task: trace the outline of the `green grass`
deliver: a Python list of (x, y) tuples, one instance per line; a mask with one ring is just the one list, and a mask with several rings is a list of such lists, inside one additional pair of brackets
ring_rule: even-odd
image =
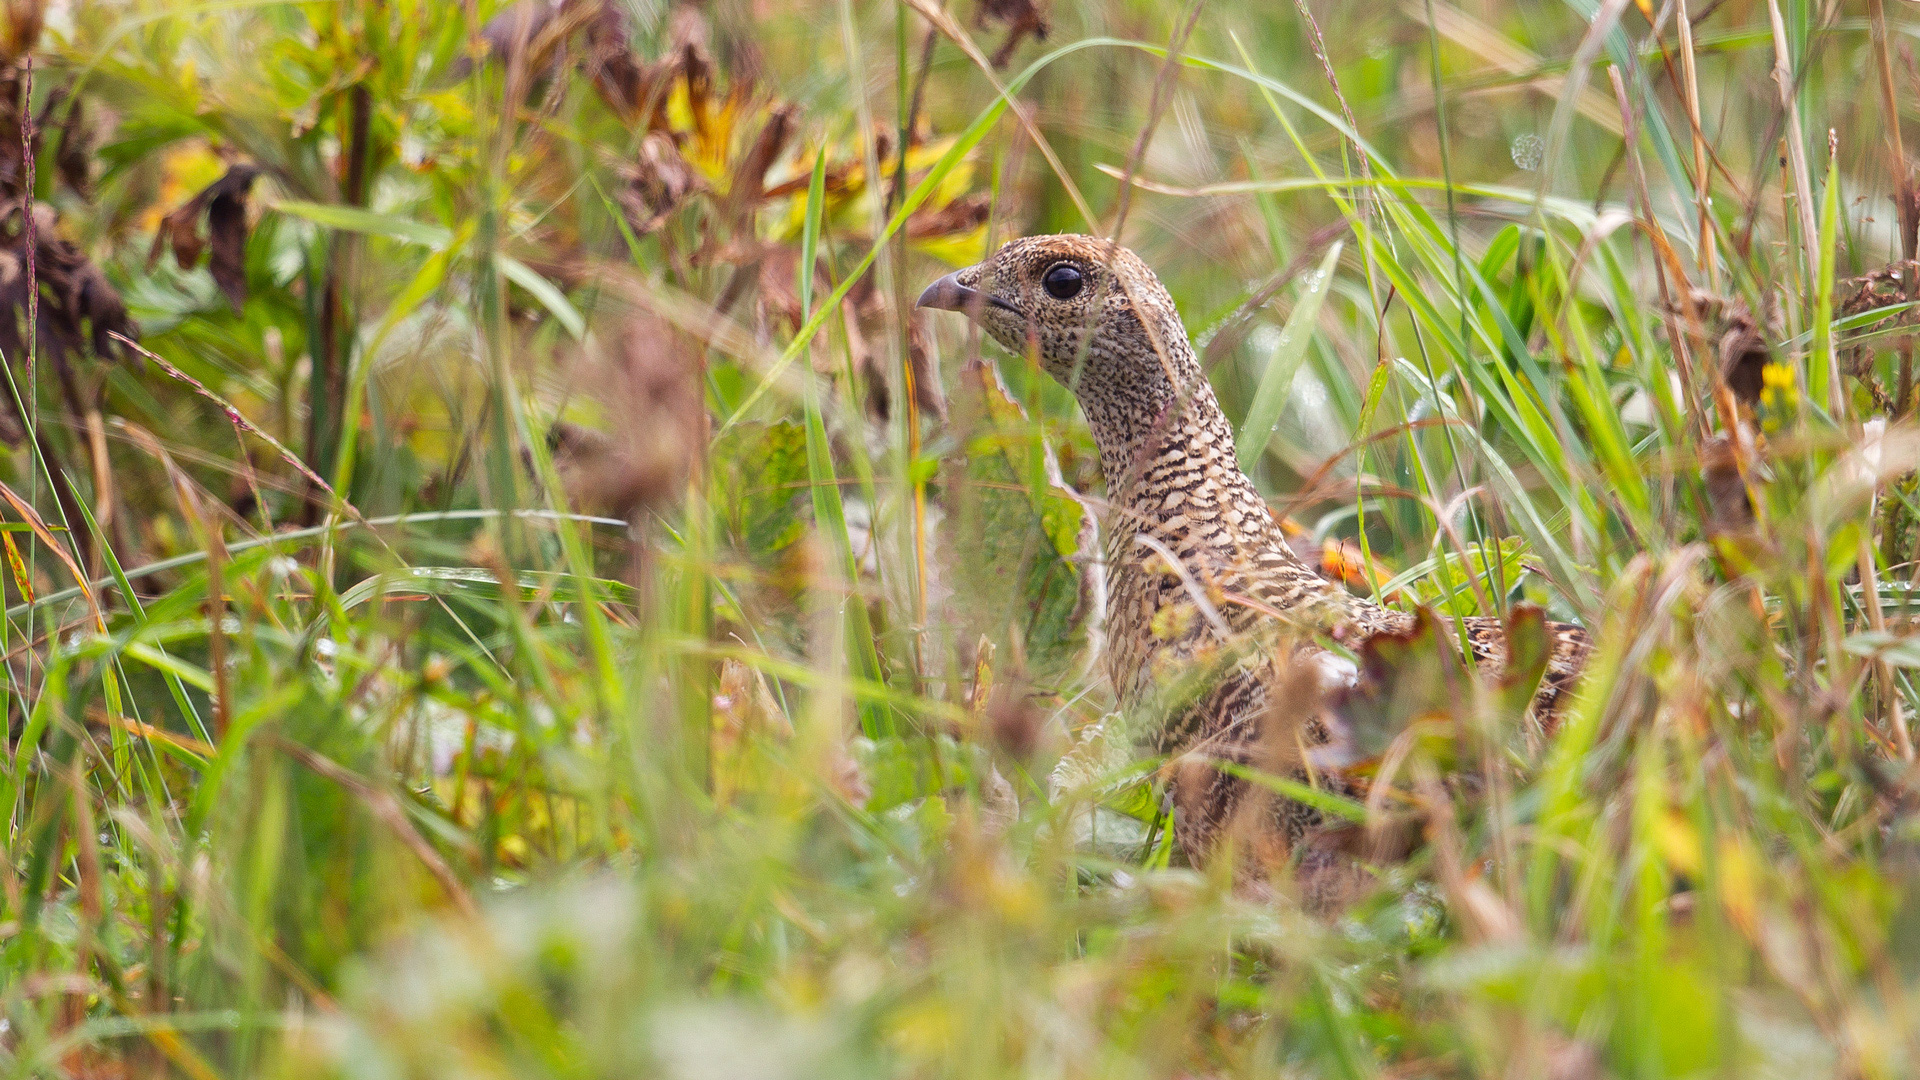
[[(133, 3), (63, 7), (34, 41), (35, 192), (130, 309), (157, 364), (57, 352), (57, 322), (7, 360), (32, 440), (6, 454), (0, 897), (0, 1071), (17, 1076), (1904, 1077), (1920, 1066), (1920, 806), (1911, 743), (1920, 432), (1911, 424), (1911, 294), (1876, 272), (1906, 257), (1882, 82), (1913, 112), (1912, 5), (1692, 0), (1691, 54), (1665, 6), (1543, 0), (1316, 6), (1324, 47), (1294, 5), (1209, 4), (1182, 38), (1185, 10), (1125, 0), (1053, 7), (1049, 32), (988, 63), (1008, 31), (919, 1), (688, 8), (570, 0), (517, 47), (494, 2)], [(1097, 454), (1067, 392), (949, 317), (910, 321), (919, 288), (1017, 234), (1110, 230), (1130, 180), (1123, 239), (1159, 271), (1183, 311), (1255, 480), (1310, 540), (1336, 543), (1354, 588), (1454, 615), (1504, 615), (1524, 600), (1594, 632), (1591, 672), (1553, 734), (1530, 729), (1493, 685), (1377, 729), (1369, 800), (1263, 778), (1329, 811), (1422, 838), (1337, 915), (1306, 914), (1290, 865), (1259, 890), (1174, 853), (1151, 759), (1113, 709), (1101, 663)], [(238, 161), (265, 170), (248, 193), (235, 306), (202, 266), (147, 258), (156, 228)], [(69, 266), (39, 259), (43, 310), (70, 311)], [(17, 32), (0, 96), (23, 91)]]

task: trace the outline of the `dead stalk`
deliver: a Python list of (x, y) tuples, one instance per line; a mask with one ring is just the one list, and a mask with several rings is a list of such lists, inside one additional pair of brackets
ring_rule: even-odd
[[(1813, 191), (1805, 148), (1803, 125), (1798, 110), (1795, 80), (1784, 20), (1778, 0), (1768, 0), (1775, 55), (1774, 75), (1787, 125), (1785, 138), (1788, 161), (1793, 181), (1798, 222), (1801, 233), (1805, 281), (1808, 288), (1817, 288), (1820, 260), (1818, 227), (1814, 212)], [(1829, 407), (1836, 419), (1844, 415), (1846, 398), (1836, 352), (1830, 349), (1827, 358)]]
[[(1884, 658), (1877, 657), (1873, 665), (1875, 677), (1886, 702), (1898, 752), (1903, 760), (1910, 762), (1916, 758), (1902, 706), (1900, 691), (1891, 666)], [(1861, 532), (1859, 540), (1857, 558), (1863, 604), (1870, 629), (1877, 633), (1884, 633), (1886, 626), (1878, 592), (1875, 558), (1872, 543), (1867, 533)]]
[[(350, 420), (342, 415), (346, 407), (352, 346), (350, 290), (356, 276), (360, 242), (354, 234), (342, 231), (330, 238), (321, 301), (318, 341), (313, 349), (306, 461), (320, 474), (331, 471), (338, 442)], [(366, 84), (360, 81), (347, 91), (345, 129), (346, 165), (342, 195), (346, 206), (364, 206), (366, 201), (370, 150), (372, 102)], [(317, 523), (326, 511), (323, 484), (309, 489), (302, 519), (307, 524)]]
[(1689, 14), (1685, 0), (1676, 0), (1676, 19), (1683, 78), (1683, 91), (1690, 124), (1695, 165), (1695, 180), (1698, 215), (1698, 262), (1705, 279), (1706, 288), (1711, 292), (1719, 292), (1715, 227), (1711, 209), (1711, 184), (1706, 141), (1702, 130), (1696, 60)]
[(1144, 157), (1171, 94), (1174, 73), (1177, 69), (1186, 42), (1197, 22), (1201, 7), (1199, 0), (1194, 0), (1169, 41), (1167, 54), (1156, 77), (1150, 97), (1147, 119), (1138, 134), (1118, 196), (1118, 203), (1112, 227), (1107, 231), (1109, 239), (1115, 242), (1120, 240), (1131, 205), (1133, 186), (1131, 181)]
[[(1916, 224), (1920, 222), (1920, 203), (1916, 203), (1913, 178), (1905, 157), (1896, 89), (1889, 50), (1889, 44), (1883, 0), (1868, 0), (1871, 36), (1891, 159), (1890, 163), (1896, 192), (1902, 259), (1910, 262), (1916, 258)], [(1905, 417), (1912, 408), (1914, 341), (1909, 336), (1901, 341), (1895, 409), (1896, 416)], [(1920, 276), (1910, 272), (1905, 275), (1906, 296), (1909, 300), (1920, 299)]]
[[(1664, 321), (1683, 383), (1689, 415), (1694, 422), (1695, 436), (1704, 444), (1711, 434), (1711, 427), (1698, 402), (1699, 385), (1693, 366), (1688, 337), (1679, 325), (1675, 313), (1675, 295), (1690, 313), (1693, 307), (1683, 278), (1670, 284), (1668, 277), (1669, 269), (1661, 251), (1656, 249), (1654, 263), (1655, 275), (1661, 295)], [(1625, 83), (1617, 66), (1609, 66), (1609, 74), (1623, 121), (1627, 158), (1643, 227), (1656, 248), (1664, 249), (1669, 246), (1655, 218), (1636, 142), (1638, 129)]]

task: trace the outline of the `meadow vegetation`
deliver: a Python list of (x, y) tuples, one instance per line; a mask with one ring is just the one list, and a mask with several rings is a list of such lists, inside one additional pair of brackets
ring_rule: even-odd
[[(1330, 1077), (1902, 1077), (1920, 1070), (1920, 667), (1916, 195), (1900, 121), (1920, 103), (1920, 9), (1905, 0), (1419, 0), (1399, 4), (655, 0), (8, 0), (0, 6), (0, 541), (4, 546), (0, 1068), (7, 1076)], [(1156, 775), (1102, 675), (1098, 459), (1070, 396), (1030, 362), (910, 305), (924, 284), (1019, 234), (1117, 235), (1155, 267), (1182, 309), (1252, 474), (1323, 571), (1392, 605), (1496, 616), (1528, 601), (1593, 631), (1591, 673), (1553, 732), (1462, 672), (1393, 701), (1362, 734), (1364, 798), (1305, 791), (1358, 835), (1417, 837), (1342, 911), (1306, 912), (1287, 864), (1259, 891), (1174, 852)]]

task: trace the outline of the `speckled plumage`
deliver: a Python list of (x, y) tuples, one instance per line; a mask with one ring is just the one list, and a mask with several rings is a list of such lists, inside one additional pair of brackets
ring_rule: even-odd
[[(1033, 356), (1077, 397), (1096, 441), (1108, 487), (1105, 540), (1109, 587), (1107, 671), (1124, 710), (1157, 710), (1159, 748), (1181, 755), (1170, 773), (1178, 842), (1191, 859), (1204, 860), (1243, 800), (1249, 786), (1214, 766), (1220, 760), (1257, 765), (1261, 720), (1298, 702), (1303, 713), (1318, 710), (1319, 695), (1301, 683), (1297, 672), (1328, 655), (1311, 644), (1315, 634), (1333, 634), (1348, 644), (1411, 631), (1415, 616), (1378, 605), (1324, 579), (1293, 554), (1264, 500), (1237, 465), (1231, 428), (1200, 368), (1171, 297), (1148, 267), (1132, 252), (1097, 237), (1062, 235), (1016, 239), (979, 265), (957, 272), (928, 289), (920, 304), (965, 311), (1004, 347)], [(1551, 655), (1533, 710), (1547, 718), (1584, 660), (1587, 636), (1576, 626), (1551, 623)], [(1498, 668), (1505, 660), (1503, 631), (1498, 619), (1468, 619), (1465, 631), (1478, 663)], [(1079, 271), (1085, 282), (1077, 294), (1061, 300), (1041, 284), (1044, 276), (1064, 263)], [(1278, 816), (1294, 840), (1315, 818), (1291, 803)], [(1310, 743), (1326, 735), (1319, 718), (1289, 717)]]

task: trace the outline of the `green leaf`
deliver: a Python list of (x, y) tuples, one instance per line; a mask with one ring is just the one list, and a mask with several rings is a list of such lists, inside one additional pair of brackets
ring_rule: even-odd
[(435, 252), (427, 258), (412, 280), (393, 300), (384, 314), (367, 353), (377, 355), (378, 347), (399, 323), (409, 316), (444, 284), (459, 246), (455, 244)]
[(953, 556), (960, 582), (955, 602), (973, 625), (1004, 646), (1012, 633), (1033, 671), (1062, 674), (1078, 654), (1083, 629), (1082, 572), (1077, 559), (1095, 532), (1090, 514), (1063, 481), (1057, 465), (1039, 430), (989, 364), (969, 365), (954, 400), (959, 429), (970, 433), (957, 482), (950, 485)]
[(1263, 452), (1271, 438), (1292, 383), (1307, 352), (1319, 311), (1331, 284), (1333, 272), (1344, 245), (1337, 240), (1331, 246), (1317, 268), (1306, 280), (1299, 299), (1289, 316), (1236, 438), (1237, 457), (1242, 470), (1249, 469)]
[(798, 269), (798, 293), (803, 320), (811, 315), (812, 305), (813, 279), (824, 206), (825, 148), (823, 144), (817, 155), (810, 175), (802, 239), (802, 256)]
[(897, 807), (935, 795), (944, 788), (964, 784), (973, 778), (973, 770), (969, 766), (969, 749), (945, 734), (930, 739), (943, 767), (938, 771), (933, 769), (928, 740), (893, 736), (856, 742), (853, 749), (871, 791), (864, 808), (870, 813), (883, 813)]
[(562, 325), (576, 341), (582, 339), (585, 333), (585, 321), (559, 288), (542, 275), (517, 260), (503, 254), (495, 254), (496, 265), (502, 274), (534, 296)]
[[(809, 370), (804, 375), (805, 440), (807, 480), (814, 509), (816, 526), (835, 551), (849, 593), (843, 609), (848, 653), (857, 676), (879, 684), (885, 681), (866, 603), (858, 591), (859, 569), (847, 522), (829, 438), (825, 428), (816, 373)], [(817, 245), (824, 206), (824, 148), (814, 163), (805, 212), (806, 224), (798, 271), (803, 314), (810, 306), (813, 266), (818, 256)], [(869, 739), (893, 734), (892, 717), (884, 707), (872, 702), (859, 703), (862, 729)]]
[(375, 212), (361, 208), (317, 203), (298, 200), (282, 200), (272, 204), (272, 209), (341, 231), (381, 236), (438, 249), (446, 248), (452, 241), (455, 233), (445, 227)]
[(139, 641), (132, 641), (122, 650), (125, 656), (139, 661), (161, 672), (175, 677), (185, 683), (208, 693), (213, 692), (215, 685), (212, 676), (207, 670), (173, 656), (156, 646)]
[(1853, 635), (1845, 639), (1843, 647), (1848, 654), (1874, 659), (1898, 668), (1920, 668), (1920, 639), (1900, 636), (1883, 631), (1879, 632), (1868, 631)]
[(713, 451), (717, 503), (734, 538), (750, 559), (761, 561), (795, 543), (804, 532), (803, 506), (807, 503), (808, 482), (805, 426), (789, 419), (774, 424), (741, 424), (717, 441)]
[(1820, 210), (1814, 311), (1812, 317), (1813, 342), (1809, 362), (1809, 398), (1820, 406), (1830, 408), (1837, 422), (1841, 419), (1844, 397), (1839, 362), (1833, 339), (1833, 283), (1836, 251), (1841, 220), (1840, 193), (1837, 160), (1830, 160)]
[(1219, 768), (1228, 774), (1266, 788), (1286, 798), (1306, 805), (1337, 818), (1363, 824), (1367, 818), (1366, 806), (1356, 800), (1285, 777), (1275, 775), (1227, 761), (1215, 762)]
[(1481, 578), (1483, 588), (1497, 592), (1503, 582), (1509, 588), (1527, 572), (1525, 561), (1532, 553), (1525, 539), (1507, 536), (1496, 545), (1469, 543), (1464, 552), (1443, 551), (1405, 569), (1379, 587), (1381, 594), (1390, 596), (1403, 590), (1411, 591), (1419, 604), (1436, 608), (1451, 616), (1491, 614), (1480, 610), (1472, 579)]
[(1504, 710), (1510, 716), (1521, 717), (1530, 706), (1550, 661), (1552, 644), (1543, 609), (1533, 604), (1516, 604), (1505, 621), (1506, 658), (1498, 680), (1499, 697)]

